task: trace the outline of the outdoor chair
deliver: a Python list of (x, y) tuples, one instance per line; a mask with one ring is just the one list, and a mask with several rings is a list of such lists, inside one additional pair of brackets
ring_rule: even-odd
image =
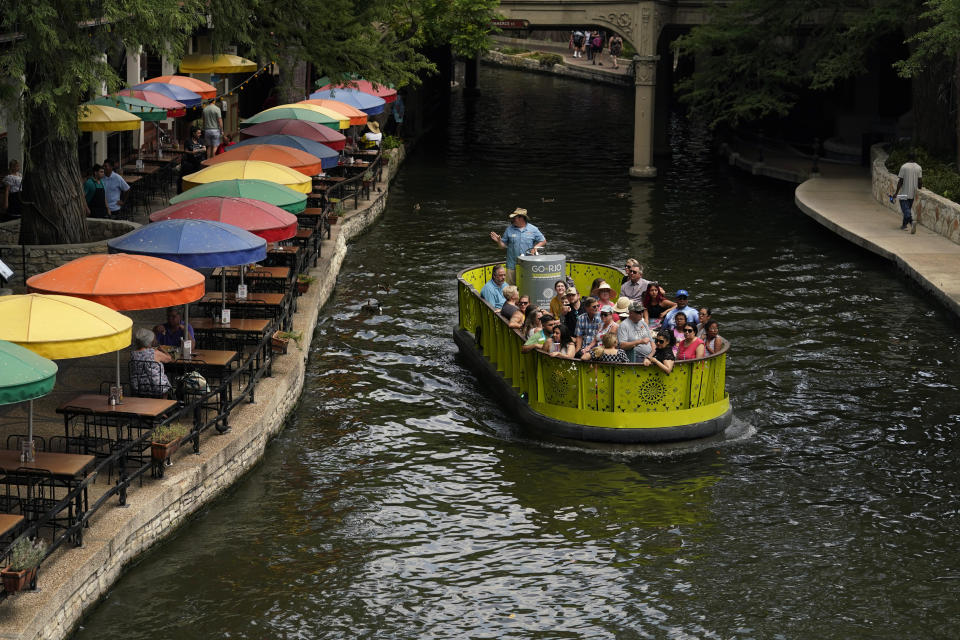
[(129, 378), (133, 394), (140, 397), (161, 398), (167, 398), (171, 387), (161, 384), (165, 376), (163, 364), (153, 361), (131, 360), (128, 365)]
[[(28, 440), (28, 434), (11, 434), (7, 436), (6, 447), (9, 450), (21, 450), (22, 443)], [(35, 451), (46, 451), (46, 444), (44, 438), (36, 435), (33, 436)]]

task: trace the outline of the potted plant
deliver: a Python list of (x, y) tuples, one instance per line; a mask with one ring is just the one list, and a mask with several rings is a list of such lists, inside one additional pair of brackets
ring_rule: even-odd
[(373, 183), (374, 176), (373, 172), (369, 169), (364, 171), (362, 178), (362, 184), (363, 188), (369, 190)]
[(151, 456), (162, 477), (162, 465), (170, 466), (172, 463), (170, 459), (173, 453), (179, 448), (181, 441), (189, 432), (188, 426), (178, 422), (162, 425), (154, 429), (151, 439)]
[(47, 547), (46, 542), (40, 539), (30, 540), (24, 538), (17, 541), (12, 548), (10, 556), (10, 564), (0, 572), (4, 590), (8, 594), (19, 592), (25, 588), (34, 586), (38, 567), (45, 556)]
[(301, 295), (307, 292), (311, 283), (316, 282), (316, 277), (311, 276), (307, 274), (299, 274), (297, 277), (297, 292)]
[(302, 332), (288, 331), (276, 331), (271, 338), (271, 346), (274, 352), (282, 354), (288, 353), (287, 352), (290, 339), (297, 343), (298, 347), (300, 346), (300, 341), (302, 338)]

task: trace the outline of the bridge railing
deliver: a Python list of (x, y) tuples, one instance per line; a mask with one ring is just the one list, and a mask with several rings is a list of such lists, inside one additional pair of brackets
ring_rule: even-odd
[[(524, 395), (531, 408), (546, 416), (579, 424), (603, 427), (665, 427), (711, 419), (724, 412), (729, 403), (725, 388), (726, 347), (719, 353), (706, 358), (676, 362), (669, 376), (657, 367), (638, 364), (610, 364), (553, 357), (538, 350), (522, 353), (523, 338), (478, 294), (483, 284), (489, 280), (495, 263), (464, 270), (458, 278), (459, 327), (471, 333), (484, 356), (517, 392)], [(594, 277), (602, 277), (618, 289), (622, 273), (611, 266), (579, 262), (567, 262), (567, 272), (574, 280), (579, 290), (588, 291)]]

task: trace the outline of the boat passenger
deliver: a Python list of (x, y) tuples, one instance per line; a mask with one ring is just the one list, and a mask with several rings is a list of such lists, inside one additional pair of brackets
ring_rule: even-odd
[(505, 281), (506, 275), (506, 269), (502, 266), (496, 266), (493, 270), (491, 279), (485, 284), (481, 290), (481, 297), (490, 304), (497, 310), (501, 309), (506, 300), (501, 291), (507, 286)]
[(600, 309), (601, 324), (597, 331), (596, 338), (596, 343), (594, 347), (599, 343), (602, 336), (608, 333), (612, 333), (616, 336), (618, 329), (618, 317), (614, 311), (613, 307), (609, 305), (603, 305)]
[(546, 239), (537, 227), (529, 223), (527, 210), (523, 208), (518, 208), (509, 216), (510, 224), (501, 236), (491, 230), (490, 237), (502, 249), (506, 249), (506, 259), (507, 281), (512, 284), (516, 284), (515, 270), (517, 260), (521, 254), (528, 254), (536, 255), (538, 249), (546, 245)]
[(521, 334), (525, 340), (525, 344), (521, 347), (521, 351), (526, 352), (542, 348), (546, 341), (541, 322), (542, 311), (537, 306), (529, 306), (525, 314), (525, 318), (521, 330)]
[(171, 392), (171, 385), (165, 373), (163, 365), (172, 361), (172, 357), (161, 350), (156, 348), (157, 344), (155, 334), (150, 330), (142, 328), (135, 332), (131, 362), (140, 362), (157, 363), (156, 366), (150, 365), (143, 365), (141, 369), (136, 369), (137, 373), (131, 375), (131, 386), (134, 393), (149, 393), (153, 395), (163, 395)]
[(642, 302), (642, 296), (647, 289), (651, 281), (643, 278), (643, 266), (638, 264), (627, 267), (627, 275), (621, 286), (620, 294), (627, 297), (632, 301)]
[(726, 340), (719, 336), (719, 326), (717, 321), (710, 319), (704, 327), (705, 338), (703, 339), (706, 353), (709, 356), (720, 352), (726, 344)]
[(627, 363), (629, 360), (625, 351), (618, 347), (618, 341), (617, 336), (613, 333), (607, 333), (602, 337), (601, 346), (597, 347), (591, 352), (584, 354), (583, 360), (590, 360), (601, 363)]
[(645, 319), (653, 329), (659, 326), (663, 318), (676, 304), (666, 298), (660, 286), (656, 283), (652, 281), (648, 286), (646, 291), (643, 296), (642, 302), (645, 309), (646, 315)]
[[(625, 262), (625, 267), (624, 271), (627, 274), (622, 277), (621, 281), (621, 285), (627, 283), (630, 279), (631, 269), (639, 267), (642, 272), (642, 267), (640, 267), (640, 263), (636, 259), (632, 258), (628, 258)], [(622, 293), (622, 286), (621, 291)]]
[(576, 329), (576, 323), (582, 309), (581, 302), (578, 292), (575, 287), (568, 287), (566, 291), (566, 300), (563, 307), (564, 311), (561, 317), (571, 338), (574, 336)]
[(181, 345), (186, 331), (193, 346), (193, 350), (197, 348), (193, 327), (184, 325), (179, 309), (175, 307), (172, 307), (167, 310), (167, 319), (165, 324), (155, 326), (153, 330), (160, 345), (177, 347)]
[(672, 328), (663, 327), (673, 332), (674, 338), (678, 343), (684, 339), (684, 328), (690, 324), (687, 321), (687, 317), (682, 313), (676, 315), (674, 325)]
[[(704, 357), (705, 351), (705, 347), (703, 341), (696, 337), (696, 325), (690, 323), (683, 326), (684, 340), (678, 343), (676, 357), (677, 360), (689, 360)], [(684, 317), (681, 313), (678, 318)]]
[(627, 318), (631, 301), (627, 296), (620, 296), (614, 306), (615, 319), (619, 323)]
[(596, 298), (598, 297), (598, 289), (601, 284), (606, 281), (602, 278), (597, 278), (592, 282), (589, 296)]
[(566, 288), (567, 288), (565, 280), (557, 280), (554, 285), (555, 295), (551, 300), (550, 305), (550, 313), (556, 318), (562, 318), (564, 314), (564, 307), (566, 300)]
[(674, 320), (677, 314), (681, 313), (685, 315), (688, 321), (697, 324), (700, 322), (698, 313), (696, 309), (689, 307), (687, 303), (689, 293), (684, 289), (679, 289), (676, 294), (676, 307), (670, 310), (664, 318), (663, 323), (665, 326), (672, 327), (674, 324)]
[(502, 317), (506, 319), (511, 329), (518, 329), (522, 326), (524, 319), (523, 308), (519, 306), (519, 297), (517, 287), (508, 284), (503, 290), (503, 294), (506, 300), (499, 312)]
[(662, 331), (655, 337), (655, 349), (654, 353), (643, 360), (643, 365), (646, 366), (656, 365), (667, 374), (671, 373), (674, 367), (675, 359), (673, 352), (674, 340), (672, 333), (668, 331)]
[(641, 362), (648, 355), (653, 354), (653, 335), (648, 325), (644, 319), (644, 308), (640, 302), (630, 302), (628, 318), (621, 322), (617, 333), (621, 348), (626, 352), (630, 362)]
[(699, 317), (699, 328), (697, 336), (701, 340), (705, 338), (706, 324), (711, 320), (712, 313), (709, 308), (704, 307), (699, 309), (698, 313)]
[(596, 334), (599, 329), (601, 324), (601, 320), (599, 312), (599, 305), (596, 299), (589, 296), (583, 300), (581, 307), (582, 311), (578, 317), (574, 334), (576, 342), (578, 357), (582, 355), (585, 349), (589, 349), (594, 347)]
[(553, 328), (551, 332), (551, 338), (547, 345), (551, 356), (556, 357), (573, 358), (576, 351), (576, 345), (572, 337), (564, 324), (558, 323)]
[(609, 306), (613, 307), (615, 303), (612, 299), (613, 291), (612, 287), (606, 282), (602, 282), (597, 288), (597, 297), (601, 307), (605, 306)]

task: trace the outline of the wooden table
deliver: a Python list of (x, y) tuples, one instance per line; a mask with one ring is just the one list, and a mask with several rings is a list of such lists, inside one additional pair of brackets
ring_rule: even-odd
[(144, 177), (140, 175), (129, 175), (124, 177), (125, 182), (130, 186), (132, 186)]
[(4, 538), (10, 534), (14, 534), (9, 537), (15, 537), (15, 531), (24, 520), (23, 515), (18, 515), (2, 513), (0, 516), (0, 538)]
[[(146, 419), (154, 420), (164, 415), (177, 404), (175, 400), (155, 398), (147, 398), (132, 396), (125, 396), (121, 404), (111, 406), (108, 401), (109, 397), (105, 395), (95, 394), (81, 394), (64, 403), (57, 408), (56, 412), (65, 415), (71, 414), (76, 415), (80, 413), (107, 416), (128, 416)], [(194, 324), (193, 319), (190, 324)]]
[(202, 349), (193, 351), (190, 358), (181, 358), (165, 364), (165, 367), (181, 375), (188, 369), (198, 369), (205, 378), (212, 378), (218, 382), (227, 377), (233, 363), (239, 359), (238, 351)]
[(236, 351), (242, 351), (244, 343), (258, 344), (273, 325), (274, 320), (262, 318), (232, 318), (229, 324), (214, 322), (212, 318), (203, 317), (191, 318), (191, 323), (194, 328), (195, 334), (203, 335), (213, 342), (219, 341), (222, 346), (232, 341)]
[[(76, 440), (84, 452), (106, 458), (110, 453), (110, 443), (133, 438), (133, 430), (150, 429), (165, 416), (177, 407), (177, 402), (171, 399), (125, 396), (121, 404), (110, 406), (107, 395), (93, 394), (81, 394), (58, 406), (55, 412), (64, 416), (65, 435), (68, 442)], [(83, 417), (82, 434), (71, 435), (70, 421)], [(110, 433), (111, 429), (116, 429), (115, 435)], [(124, 429), (128, 430), (125, 437)]]
[(145, 164), (142, 169), (137, 169), (135, 168), (126, 170), (127, 173), (137, 175), (144, 176), (148, 176), (153, 174), (160, 170), (163, 167), (161, 165), (151, 164)]
[[(292, 270), (288, 267), (267, 267), (259, 266), (244, 272), (245, 281), (257, 282), (258, 292), (267, 291), (286, 293), (292, 276)], [(213, 271), (213, 278), (217, 279), (224, 275), (228, 281), (227, 285), (228, 289), (235, 289), (239, 281), (239, 269), (235, 267), (229, 268), (218, 268)]]
[[(232, 317), (239, 319), (243, 318), (262, 317), (266, 314), (286, 324), (286, 320), (289, 312), (286, 302), (287, 294), (281, 293), (271, 293), (255, 292), (248, 294), (248, 298), (241, 300), (236, 298), (235, 293), (228, 293), (226, 297), (226, 305), (231, 311)], [(223, 306), (223, 297), (221, 293), (211, 293), (205, 295), (200, 301), (201, 315), (205, 315), (214, 309)]]
[[(22, 485), (26, 478), (23, 474), (17, 482), (17, 470), (26, 469), (49, 472), (55, 484), (64, 487), (68, 493), (74, 490), (84, 478), (88, 469), (95, 463), (95, 456), (89, 455), (48, 452), (36, 452), (34, 462), (20, 462), (20, 451), (8, 450), (0, 450), (0, 471), (6, 473), (6, 482), (13, 480)], [(86, 487), (68, 504), (67, 527), (73, 526), (76, 520), (88, 507), (88, 497)], [(82, 528), (79, 529), (74, 540), (78, 546), (82, 543)]]
[(278, 245), (268, 249), (267, 254), (267, 260), (265, 266), (285, 266), (291, 268), (294, 274), (299, 274), (303, 269), (303, 255), (304, 253), (300, 247), (296, 245)]

